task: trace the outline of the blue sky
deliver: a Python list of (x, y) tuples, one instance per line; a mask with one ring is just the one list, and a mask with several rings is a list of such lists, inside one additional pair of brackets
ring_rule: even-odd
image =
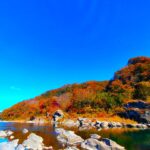
[(150, 56), (150, 0), (143, 0), (145, 1), (137, 0), (77, 0), (73, 1), (69, 0), (29, 0), (6, 0), (0, 2), (0, 104), (0, 110), (7, 108), (16, 103), (22, 100), (31, 98), (51, 89), (57, 88), (65, 84), (72, 83), (78, 83), (90, 80), (106, 80), (112, 78), (115, 71), (126, 65), (128, 59), (137, 56)]

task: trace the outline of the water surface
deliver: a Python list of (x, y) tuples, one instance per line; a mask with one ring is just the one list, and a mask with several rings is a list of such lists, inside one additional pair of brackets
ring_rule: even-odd
[[(145, 130), (121, 129), (110, 129), (98, 131), (93, 129), (91, 130), (81, 130), (81, 131), (75, 128), (70, 129), (73, 130), (79, 135), (83, 138), (86, 139), (90, 137), (90, 134), (96, 133), (100, 135), (104, 138), (109, 138), (115, 141), (119, 144), (123, 146), (128, 150), (150, 150), (150, 131), (149, 129)], [(55, 150), (61, 148), (56, 139), (56, 136), (53, 130), (53, 127), (49, 124), (43, 125), (20, 123), (0, 122), (0, 130), (10, 130), (14, 131), (14, 135), (16, 139), (20, 139), (19, 142), (22, 143), (27, 137), (31, 132), (33, 132), (40, 136), (42, 136), (44, 140), (44, 144), (47, 146), (53, 146)], [(21, 133), (23, 128), (27, 128), (29, 131), (29, 133), (25, 135)], [(0, 138), (0, 142), (3, 142), (8, 140), (10, 139), (6, 139)]]

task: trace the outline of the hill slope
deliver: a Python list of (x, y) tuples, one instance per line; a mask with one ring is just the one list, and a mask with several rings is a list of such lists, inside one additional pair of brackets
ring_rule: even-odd
[(52, 114), (55, 110), (60, 109), (65, 110), (68, 114), (72, 113), (83, 114), (91, 113), (96, 114), (100, 112), (112, 113), (116, 113), (122, 109), (121, 107), (127, 100), (132, 99), (138, 99), (149, 100), (150, 92), (150, 58), (146, 57), (136, 57), (138, 58), (133, 58), (128, 61), (128, 65), (122, 69), (116, 72), (113, 80), (100, 82), (95, 81), (85, 82), (87, 83), (67, 85), (58, 89), (49, 91), (33, 99), (26, 101), (21, 102), (2, 112), (1, 117), (3, 119), (11, 120), (16, 119), (27, 119), (31, 118), (35, 116), (44, 116), (48, 113)]

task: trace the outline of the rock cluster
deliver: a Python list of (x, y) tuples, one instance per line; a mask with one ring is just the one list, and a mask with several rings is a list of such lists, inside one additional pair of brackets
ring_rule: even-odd
[(130, 124), (126, 123), (128, 124), (118, 122), (102, 121), (97, 121), (99, 120), (93, 121), (89, 120), (91, 119), (85, 118), (78, 118), (76, 121), (69, 119), (63, 121), (62, 124), (63, 125), (69, 127), (77, 127), (81, 130), (85, 130), (93, 128), (95, 128), (99, 130), (103, 129), (104, 128), (136, 128), (143, 129), (150, 128), (150, 124), (144, 124), (140, 123), (134, 124)]
[(59, 142), (60, 143), (65, 147), (67, 147), (63, 149), (66, 150), (77, 150), (81, 149), (90, 150), (124, 150), (126, 149), (115, 142), (109, 139), (104, 138), (102, 139), (100, 138), (102, 137), (96, 134), (92, 134), (90, 138), (85, 140), (83, 140), (80, 136), (76, 135), (73, 131), (68, 131), (61, 128), (57, 128), (55, 131), (57, 135), (57, 139)]
[(150, 122), (150, 104), (141, 100), (133, 102), (130, 102), (124, 105), (124, 107), (125, 111), (123, 112), (118, 113), (118, 115), (120, 115), (122, 117), (132, 119), (140, 123), (145, 123), (149, 124)]
[[(19, 142), (19, 139), (16, 139), (12, 141), (4, 142), (0, 143), (0, 150), (43, 150), (45, 149), (50, 150), (54, 149), (50, 146), (51, 147), (46, 147), (43, 143), (43, 138), (33, 133), (32, 132), (22, 144), (17, 143)], [(11, 131), (0, 131), (0, 137), (6, 138), (6, 137), (8, 138), (9, 136), (10, 140), (12, 136), (13, 137), (12, 140), (14, 137), (12, 134), (14, 133)], [(23, 129), (23, 131), (21, 131), (25, 134), (29, 132), (28, 131), (27, 129)]]

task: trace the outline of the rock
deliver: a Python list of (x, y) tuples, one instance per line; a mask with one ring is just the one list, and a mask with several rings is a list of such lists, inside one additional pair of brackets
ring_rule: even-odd
[(100, 135), (96, 134), (91, 134), (91, 138), (96, 139), (100, 139), (102, 137)]
[(150, 128), (150, 124), (147, 124), (147, 127)]
[(29, 132), (28, 130), (24, 128), (22, 131), (23, 134), (25, 134)]
[(120, 127), (119, 128), (123, 126), (122, 123), (118, 122), (116, 122), (116, 127)]
[(0, 137), (7, 137), (7, 133), (4, 131), (0, 131)]
[(13, 138), (14, 140), (14, 136), (10, 136), (11, 141)]
[(110, 150), (108, 149), (109, 147), (107, 145), (102, 142), (97, 140), (97, 139), (90, 138), (88, 139), (83, 142), (82, 141), (81, 148), (82, 148), (86, 150)]
[(140, 123), (144, 123), (149, 124), (150, 122), (150, 103), (149, 103), (142, 101), (133, 101), (135, 102), (130, 102), (124, 105), (125, 111), (118, 113), (118, 115), (122, 117), (131, 119), (136, 121)]
[(77, 135), (72, 131), (67, 131), (61, 128), (60, 129), (56, 129), (55, 131), (57, 135), (57, 140), (63, 145), (68, 145), (66, 146), (70, 145), (68, 146), (77, 145), (84, 141), (81, 137)]
[(24, 141), (22, 145), (28, 149), (37, 150), (42, 150), (44, 145), (43, 142), (43, 138), (33, 133), (32, 133), (28, 136), (27, 140)]
[(19, 141), (17, 138), (16, 140), (14, 140), (10, 142), (4, 142), (0, 143), (0, 150), (15, 150), (18, 144), (18, 140)]
[(90, 120), (87, 118), (78, 118), (78, 120), (77, 120), (79, 123), (79, 127), (87, 127), (91, 126), (92, 123), (91, 120)]
[(53, 147), (52, 146), (46, 147), (48, 146), (43, 146), (43, 149), (46, 150), (53, 150)]
[(78, 127), (79, 126), (79, 122), (76, 122), (70, 119), (68, 119), (64, 121), (61, 123), (65, 126), (70, 127), (76, 127), (74, 126)]
[(103, 128), (108, 128), (109, 126), (108, 127), (109, 123), (105, 121), (103, 122), (101, 122), (100, 126)]
[(103, 138), (105, 139), (102, 139), (102, 143), (103, 142), (108, 146), (110, 147), (110, 150), (124, 150), (126, 149), (115, 142), (107, 138)]
[(68, 147), (63, 150), (80, 150), (78, 148), (74, 146), (75, 147)]
[(90, 138), (88, 139), (83, 142), (82, 141), (81, 148), (82, 148), (86, 150), (124, 150), (126, 149), (115, 142), (109, 139), (104, 139), (101, 141), (100, 141), (96, 139)]
[(5, 131), (8, 137), (9, 136), (13, 134), (13, 131), (7, 130), (9, 131)]
[(100, 121), (96, 121), (95, 126), (97, 128), (101, 128), (101, 122)]
[(17, 150), (25, 150), (25, 147), (21, 144), (19, 144), (16, 149)]
[(133, 124), (126, 124), (126, 127), (129, 128), (135, 128), (137, 126)]
[(63, 112), (61, 111), (63, 110), (57, 110), (53, 115), (53, 121), (55, 122), (63, 118), (64, 116)]
[(150, 108), (149, 104), (141, 100), (138, 101), (130, 102), (124, 105), (124, 107), (128, 109), (129, 108), (136, 108), (143, 109)]

